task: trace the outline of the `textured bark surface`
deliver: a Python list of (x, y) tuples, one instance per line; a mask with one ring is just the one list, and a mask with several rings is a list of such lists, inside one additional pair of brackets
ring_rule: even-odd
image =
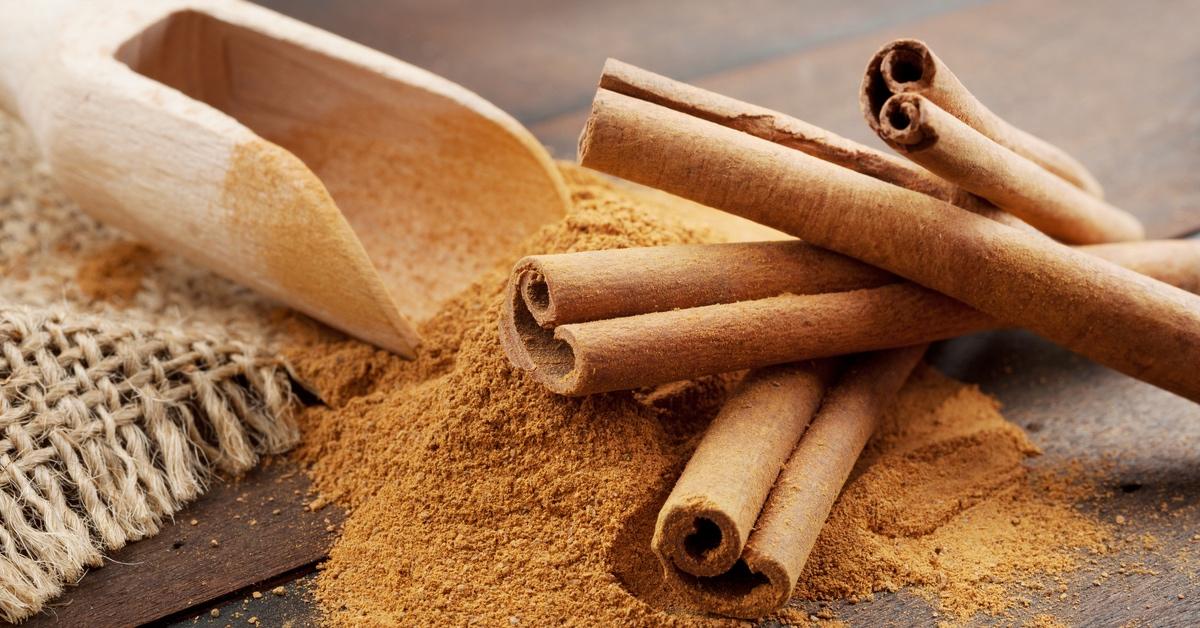
[[(822, 401), (820, 409), (784, 466), (765, 469), (778, 476), (739, 560), (725, 572), (712, 577), (698, 576), (683, 569), (685, 564), (664, 562), (667, 580), (687, 593), (712, 613), (759, 619), (787, 603), (825, 520), (880, 417), (925, 352), (927, 345), (918, 346), (859, 356)], [(766, 409), (791, 397), (795, 391), (779, 387), (756, 400)], [(724, 435), (719, 431), (714, 437), (707, 433), (700, 447), (713, 446)]]
[(1032, 226), (1062, 241), (1074, 244), (1085, 244), (1137, 240), (1144, 238), (1144, 228), (1135, 217), (1076, 187), (1030, 160), (990, 139), (951, 115), (923, 96), (915, 93), (902, 93), (890, 97), (884, 104), (878, 126), (880, 137), (910, 159), (947, 180), (952, 181), (1019, 217)]
[(781, 469), (817, 411), (835, 372), (836, 359), (760, 369), (749, 374), (712, 422), (659, 513), (651, 546), (667, 569), (677, 569), (693, 576), (717, 576), (732, 569), (739, 558)]
[(896, 94), (916, 94), (924, 96), (985, 136), (1023, 156), (1089, 194), (1099, 197), (1103, 196), (1102, 188), (1093, 175), (1075, 159), (1057, 147), (1008, 123), (989, 109), (974, 96), (924, 42), (912, 39), (901, 39), (886, 44), (869, 61), (860, 92), (860, 104), (870, 126), (877, 131), (887, 123), (881, 111), (890, 96)]
[[(1000, 224), (922, 194), (894, 186), (770, 142), (663, 107), (600, 89), (581, 142), (580, 159), (584, 165), (745, 217), (885, 269), (967, 303), (1010, 324), (1025, 327), (1107, 365), (1192, 399), (1200, 399), (1200, 380), (1185, 367), (1200, 360), (1200, 297), (1030, 234)], [(1140, 351), (1128, 350), (1135, 341)]]

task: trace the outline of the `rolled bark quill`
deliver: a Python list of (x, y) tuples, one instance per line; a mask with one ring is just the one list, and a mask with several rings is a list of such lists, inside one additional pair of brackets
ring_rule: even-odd
[(713, 420), (660, 513), (651, 545), (661, 560), (694, 575), (717, 576), (731, 569), (739, 558), (776, 477), (820, 405), (835, 370), (837, 359), (763, 368), (749, 373)]
[(969, 126), (996, 142), (1023, 156), (1082, 190), (1098, 198), (1103, 196), (1103, 190), (1092, 174), (1071, 156), (1059, 148), (1008, 123), (982, 104), (929, 48), (924, 42), (911, 39), (898, 39), (884, 46), (869, 60), (860, 92), (860, 104), (871, 128), (878, 133), (882, 106), (893, 94), (914, 93), (924, 96)]
[(903, 159), (843, 137), (794, 117), (674, 80), (614, 59), (607, 59), (600, 81), (601, 88), (649, 102), (749, 134), (871, 176), (951, 203), (971, 211), (1013, 226), (1029, 228), (1021, 220), (997, 208), (987, 201)]
[[(532, 256), (518, 263), (512, 274), (500, 319), (501, 342), (510, 360), (557, 394), (580, 395), (641, 387), (736, 370), (925, 343), (1003, 326), (999, 321), (945, 295), (920, 287), (850, 258), (797, 241), (693, 245)], [(1200, 291), (1200, 240), (1166, 240), (1086, 246), (1078, 249), (1195, 293)], [(556, 311), (562, 324), (552, 329), (539, 324), (530, 310)]]
[[(743, 435), (763, 431), (762, 425), (785, 419), (774, 412), (789, 400), (806, 395), (809, 384), (805, 379), (761, 391), (753, 385), (736, 393), (710, 427), (660, 513), (652, 545), (663, 564), (666, 581), (711, 612), (753, 620), (781, 608), (791, 596), (804, 565), (836, 499), (882, 415), (924, 353), (925, 345), (859, 356), (822, 401), (818, 412), (802, 436), (797, 432), (790, 442), (800, 444), (782, 457), (727, 457), (745, 465), (711, 464), (722, 453), (750, 450)], [(687, 558), (707, 548), (705, 556), (720, 557), (729, 564), (723, 572), (713, 575), (695, 575)], [(810, 415), (805, 413), (800, 419), (786, 419), (802, 431)], [(734, 533), (726, 532), (717, 521), (735, 520)], [(736, 493), (742, 487), (754, 500)], [(748, 541), (741, 535), (753, 525)]]
[(520, 294), (534, 319), (545, 329), (568, 324), (719, 303), (728, 303), (788, 293), (807, 294), (842, 291), (878, 286), (899, 281), (895, 275), (844, 256), (794, 240), (646, 247), (531, 256), (518, 261), (513, 271)]
[(771, 226), (815, 245), (852, 256), (960, 300), (1004, 322), (1026, 328), (1098, 362), (1196, 401), (1200, 399), (1200, 378), (1190, 366), (1200, 362), (1200, 297), (1051, 241), (992, 221), (934, 198), (872, 178), (754, 136), (637, 99), (599, 89), (580, 144), (580, 162), (585, 166), (650, 186)]
[(881, 139), (910, 159), (936, 174), (988, 200), (1042, 231), (1067, 243), (1088, 244), (1143, 239), (1145, 230), (1135, 217), (1076, 187), (1030, 160), (986, 137), (919, 94), (903, 93), (890, 97), (881, 108), (877, 131)]

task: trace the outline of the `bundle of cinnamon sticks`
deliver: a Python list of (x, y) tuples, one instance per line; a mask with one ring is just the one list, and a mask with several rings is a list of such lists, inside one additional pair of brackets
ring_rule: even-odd
[(709, 428), (660, 513), (653, 543), (668, 581), (709, 611), (739, 617), (762, 617), (786, 603), (826, 517), (882, 414), (932, 341), (1003, 326), (1024, 326), (1085, 356), (1198, 402), (1200, 381), (1191, 367), (1200, 356), (1200, 241), (1145, 241), (1137, 218), (1105, 202), (1096, 179), (1068, 154), (1004, 121), (978, 101), (922, 41), (898, 40), (882, 48), (869, 62), (859, 99), (869, 125), (906, 159), (872, 149), (786, 115), (696, 88), (610, 59), (606, 66), (580, 146), (581, 164), (751, 219), (799, 238), (786, 241), (679, 246), (534, 256), (519, 261), (510, 278), (499, 328), (507, 356), (555, 393), (574, 395), (635, 388), (725, 372), (750, 370)]

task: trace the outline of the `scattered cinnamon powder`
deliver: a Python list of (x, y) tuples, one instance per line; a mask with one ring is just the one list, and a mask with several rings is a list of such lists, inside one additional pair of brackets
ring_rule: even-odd
[(79, 267), (76, 278), (78, 286), (85, 296), (94, 301), (103, 301), (115, 305), (129, 304), (141, 289), (146, 267), (156, 259), (158, 253), (139, 243), (127, 241), (117, 241), (84, 260)]
[(1078, 567), (1084, 551), (1103, 554), (1112, 536), (1101, 522), (1073, 508), (1089, 492), (1074, 470), (1030, 470), (1024, 460), (1039, 453), (1020, 428), (1002, 418), (996, 401), (975, 388), (949, 379), (927, 367), (918, 370), (897, 399), (830, 516), (798, 585), (797, 596), (825, 599), (865, 597), (874, 592), (919, 584), (919, 590), (940, 602), (941, 610), (963, 619), (981, 611), (996, 614), (1016, 604), (1010, 585), (1033, 578), (1062, 573)]
[[(718, 625), (740, 623), (696, 614), (664, 588), (648, 543), (658, 508), (736, 376), (717, 377), (650, 390), (575, 398), (556, 397), (510, 366), (500, 349), (495, 318), (510, 259), (451, 301), (421, 331), (426, 343), (414, 363), (314, 329), (297, 334), (289, 352), (298, 374), (326, 403), (303, 412), (305, 442), (296, 455), (308, 465), (321, 498), (336, 501), (349, 511), (343, 530), (318, 578), (316, 594), (326, 618), (333, 625), (426, 624), (537, 625), (582, 622), (592, 625)], [(995, 399), (923, 366), (906, 386), (835, 507), (799, 584), (799, 599), (869, 598), (873, 592), (913, 586), (955, 617), (1002, 612), (1013, 604), (1016, 583), (1073, 569), (1086, 551), (1103, 551), (1107, 528), (1073, 507), (1087, 492), (1060, 471), (1032, 469), (1026, 461), (1038, 451), (1019, 428), (1003, 419)], [(521, 252), (538, 253), (701, 241), (714, 236), (671, 221), (659, 208), (640, 209), (651, 201), (573, 168), (566, 169), (576, 208), (563, 222), (545, 228), (526, 243)], [(833, 619), (827, 608), (812, 617), (796, 606), (777, 618), (792, 625)]]
[(1067, 628), (1067, 624), (1052, 616), (1044, 614), (1037, 614), (1029, 621), (1024, 624), (1028, 628)]

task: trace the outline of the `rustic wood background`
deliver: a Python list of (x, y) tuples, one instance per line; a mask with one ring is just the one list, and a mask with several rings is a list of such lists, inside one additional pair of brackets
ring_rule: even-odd
[[(611, 56), (733, 96), (786, 112), (861, 141), (879, 144), (861, 122), (856, 89), (866, 60), (877, 47), (898, 35), (925, 39), (980, 98), (1005, 118), (1067, 149), (1096, 173), (1113, 202), (1141, 216), (1154, 237), (1179, 237), (1200, 229), (1200, 1), (1181, 0), (1044, 3), (1038, 0), (866, 0), (850, 3), (779, 0), (611, 1), (359, 0), (259, 0), (262, 4), (444, 75), (488, 98), (530, 127), (559, 157), (570, 158), (604, 58)], [(1068, 597), (1037, 595), (1003, 622), (1019, 624), (1041, 611), (1078, 625), (1195, 625), (1200, 622), (1200, 589), (1196, 584), (1200, 523), (1200, 407), (1081, 359), (1021, 331), (986, 333), (941, 344), (931, 354), (933, 362), (952, 376), (979, 383), (1005, 403), (1007, 416), (1026, 427), (1045, 450), (1043, 464), (1070, 459), (1115, 463), (1111, 498), (1095, 508), (1105, 517), (1125, 516), (1129, 539), (1121, 553), (1078, 572)], [(92, 626), (146, 623), (225, 626), (258, 617), (263, 625), (310, 625), (317, 618), (306, 588), (340, 517), (335, 508), (305, 512), (307, 482), (284, 462), (222, 487), (182, 513), (170, 529), (120, 552), (33, 623)], [(867, 603), (833, 605), (838, 617), (862, 625), (933, 624), (936, 616), (927, 601), (902, 591)], [(1152, 533), (1161, 545), (1154, 553), (1139, 550), (1141, 533)], [(1153, 573), (1128, 576), (1134, 563)]]

